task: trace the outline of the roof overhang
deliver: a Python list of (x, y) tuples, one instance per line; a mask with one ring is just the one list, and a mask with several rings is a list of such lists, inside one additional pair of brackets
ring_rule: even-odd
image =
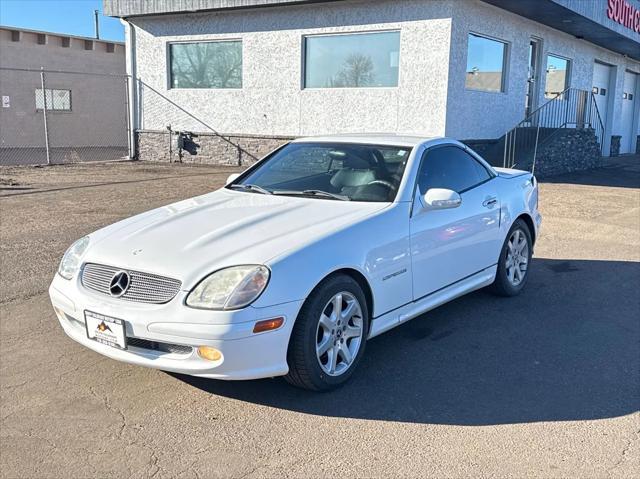
[[(604, 0), (599, 1), (573, 0), (481, 0), (483, 1), (532, 20), (564, 32), (602, 47), (640, 61), (640, 34), (617, 23), (607, 17), (608, 2)], [(635, 0), (626, 0), (639, 10), (640, 4)]]
[(131, 17), (154, 15), (162, 15), (183, 13), (206, 12), (221, 10), (256, 8), (337, 1), (344, 0), (182, 0), (178, 1), (174, 0), (103, 0), (104, 15), (124, 18)]

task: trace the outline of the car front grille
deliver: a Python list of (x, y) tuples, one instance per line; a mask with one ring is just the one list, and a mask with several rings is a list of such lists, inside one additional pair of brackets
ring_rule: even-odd
[(127, 346), (168, 353), (181, 354), (185, 355), (193, 353), (193, 348), (189, 346), (167, 343), (152, 341), (135, 337), (127, 337)]
[(81, 281), (83, 286), (91, 290), (107, 295), (112, 296), (110, 292), (110, 287), (111, 281), (116, 273), (123, 271), (127, 272), (130, 278), (130, 283), (128, 289), (118, 298), (123, 300), (136, 302), (160, 304), (165, 303), (174, 298), (179, 291), (182, 283), (178, 280), (153, 274), (127, 270), (126, 269), (92, 263), (88, 263), (84, 265), (81, 276)]

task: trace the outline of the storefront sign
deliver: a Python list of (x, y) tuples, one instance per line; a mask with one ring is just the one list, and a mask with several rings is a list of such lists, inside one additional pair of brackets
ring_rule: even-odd
[(640, 9), (636, 8), (626, 0), (608, 0), (607, 14), (608, 18), (619, 23), (624, 26), (640, 34)]

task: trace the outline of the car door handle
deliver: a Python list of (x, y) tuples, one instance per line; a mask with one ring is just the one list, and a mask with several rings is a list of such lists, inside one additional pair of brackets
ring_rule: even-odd
[(486, 199), (485, 200), (482, 204), (484, 207), (491, 208), (497, 204), (497, 200), (495, 197), (491, 197)]

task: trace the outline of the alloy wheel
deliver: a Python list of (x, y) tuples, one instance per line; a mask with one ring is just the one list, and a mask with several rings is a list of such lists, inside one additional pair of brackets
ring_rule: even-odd
[(347, 371), (357, 356), (363, 340), (363, 317), (361, 305), (353, 294), (343, 291), (333, 296), (323, 309), (318, 323), (316, 337), (316, 356), (323, 371), (330, 376), (339, 376)]
[(520, 285), (526, 276), (529, 259), (529, 244), (526, 236), (521, 229), (515, 229), (509, 239), (507, 246), (507, 253), (505, 261), (505, 267), (508, 281), (514, 286)]

